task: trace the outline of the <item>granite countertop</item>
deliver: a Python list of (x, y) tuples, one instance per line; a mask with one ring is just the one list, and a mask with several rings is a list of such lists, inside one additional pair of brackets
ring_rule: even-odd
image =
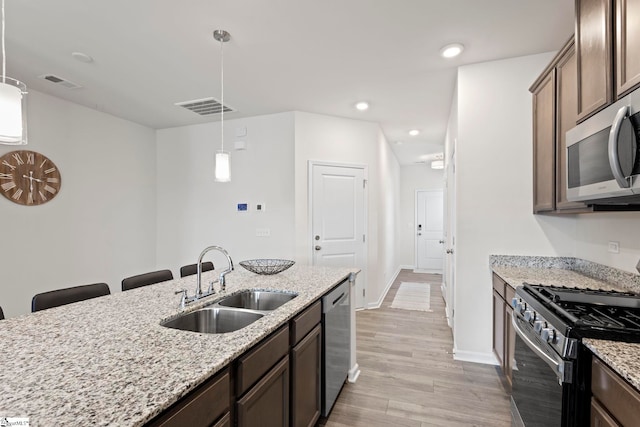
[(630, 383), (635, 388), (640, 392), (640, 344), (590, 339), (583, 339), (583, 344), (615, 371)]
[[(4, 353), (0, 375), (0, 417), (29, 417), (31, 426), (60, 425), (141, 426), (153, 418), (264, 338), (344, 279), (358, 270), (295, 266), (285, 272), (272, 276), (261, 276), (239, 269), (227, 276), (227, 291), (206, 298), (185, 308), (190, 311), (244, 289), (281, 290), (296, 292), (298, 296), (252, 324), (235, 332), (223, 334), (203, 334), (177, 330), (160, 326), (161, 321), (178, 315), (181, 311), (178, 307), (180, 298), (174, 291), (185, 288), (192, 294), (195, 287), (196, 276), (192, 276), (4, 320), (0, 324), (0, 342)], [(217, 277), (216, 271), (203, 273), (203, 284)]]
[[(640, 276), (603, 265), (575, 258), (512, 256), (492, 255), (490, 259), (491, 269), (511, 286), (515, 288), (525, 282), (538, 284), (595, 289), (611, 290), (640, 293)], [(584, 339), (583, 343), (597, 356), (601, 358), (606, 364), (628, 381), (633, 386), (640, 391), (640, 344), (626, 343), (595, 339)]]

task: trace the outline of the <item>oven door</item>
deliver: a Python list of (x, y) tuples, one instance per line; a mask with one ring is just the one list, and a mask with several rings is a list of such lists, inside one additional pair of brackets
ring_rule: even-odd
[(534, 332), (530, 324), (514, 312), (512, 322), (516, 332), (514, 366), (512, 374), (512, 413), (515, 426), (538, 427), (563, 427), (571, 425), (563, 408), (570, 406), (567, 401), (570, 396), (570, 384), (573, 371), (573, 365), (571, 361), (564, 360)]

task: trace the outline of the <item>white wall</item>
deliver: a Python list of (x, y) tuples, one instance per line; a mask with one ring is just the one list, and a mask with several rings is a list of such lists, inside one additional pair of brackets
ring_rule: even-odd
[(405, 268), (415, 268), (415, 239), (416, 235), (415, 220), (415, 199), (417, 190), (431, 190), (442, 189), (444, 184), (444, 174), (443, 170), (436, 170), (431, 168), (429, 164), (423, 164), (419, 165), (403, 165), (400, 169), (401, 173), (400, 180), (401, 184), (400, 197), (400, 236), (399, 263)]
[(456, 150), (457, 196), (456, 220), (455, 317), (454, 345), (457, 359), (491, 361), (492, 301), (492, 289), (489, 262), (489, 254), (557, 255), (570, 256), (575, 252), (574, 238), (576, 227), (575, 217), (532, 216), (532, 101), (528, 88), (552, 57), (552, 53), (543, 54), (465, 66), (460, 68), (458, 74), (458, 138)]
[(367, 238), (368, 244), (367, 303), (376, 303), (382, 296), (388, 281), (397, 269), (398, 263), (395, 258), (395, 247), (387, 242), (396, 242), (397, 214), (392, 206), (398, 203), (399, 168), (397, 160), (391, 151), (381, 132), (378, 124), (354, 120), (300, 112), (295, 112), (295, 201), (296, 255), (299, 262), (311, 264), (310, 250), (311, 238), (309, 234), (308, 191), (308, 160), (366, 165), (368, 169), (368, 223)]
[[(576, 257), (607, 265), (637, 274), (636, 265), (640, 258), (640, 212), (617, 212), (613, 213), (594, 213), (577, 216), (577, 226), (575, 238), (576, 242)], [(608, 241), (619, 242), (620, 254), (608, 253)]]
[(58, 288), (106, 281), (113, 292), (118, 291), (123, 277), (155, 267), (156, 198), (155, 193), (155, 132), (151, 129), (31, 90), (28, 96), (28, 117), (29, 145), (20, 147), (0, 146), (0, 155), (18, 149), (38, 151), (51, 159), (61, 170), (62, 185), (59, 195), (45, 205), (24, 207), (0, 198), (0, 217), (2, 221), (2, 240), (0, 304), (8, 317), (29, 312), (33, 294)]
[[(294, 197), (294, 113), (284, 113), (225, 121), (225, 149), (231, 152), (231, 183), (214, 182), (215, 151), (220, 149), (220, 122), (159, 130), (157, 134), (157, 195), (158, 201), (157, 224), (157, 261), (159, 268), (173, 268), (175, 272), (181, 265), (195, 263), (201, 251), (208, 245), (218, 245), (227, 249), (235, 262), (255, 258), (295, 258)], [(235, 151), (233, 142), (237, 139), (245, 140), (247, 150)], [(211, 253), (206, 257), (223, 266), (224, 258), (218, 253)], [(248, 212), (238, 213), (235, 205), (246, 202), (251, 206)], [(270, 237), (256, 237), (256, 229), (270, 229)], [(244, 127), (247, 131), (247, 137), (235, 138), (235, 129)], [(255, 203), (265, 203), (265, 212), (256, 212)]]

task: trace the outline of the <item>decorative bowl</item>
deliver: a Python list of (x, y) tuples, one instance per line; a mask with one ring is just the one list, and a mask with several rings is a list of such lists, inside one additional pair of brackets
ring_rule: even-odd
[(239, 263), (242, 267), (254, 273), (264, 275), (272, 275), (277, 274), (289, 268), (295, 264), (295, 261), (279, 259), (255, 259), (251, 260), (246, 260)]

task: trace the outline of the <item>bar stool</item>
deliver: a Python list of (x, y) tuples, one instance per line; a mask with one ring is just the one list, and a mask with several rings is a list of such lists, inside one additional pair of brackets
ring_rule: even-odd
[(171, 270), (166, 269), (133, 276), (126, 278), (122, 280), (122, 291), (125, 291), (145, 286), (170, 280), (174, 279)]
[[(192, 275), (197, 274), (197, 264), (189, 264), (191, 265), (186, 265), (180, 268), (180, 272), (181, 278)], [(201, 266), (202, 272), (214, 270), (214, 263), (210, 262), (203, 262)]]
[(3, 311), (1, 306), (0, 309), (0, 320), (6, 319), (5, 318)]
[(107, 283), (97, 283), (95, 284), (85, 285), (61, 289), (37, 294), (33, 298), (31, 311), (34, 312), (64, 305), (111, 294)]

